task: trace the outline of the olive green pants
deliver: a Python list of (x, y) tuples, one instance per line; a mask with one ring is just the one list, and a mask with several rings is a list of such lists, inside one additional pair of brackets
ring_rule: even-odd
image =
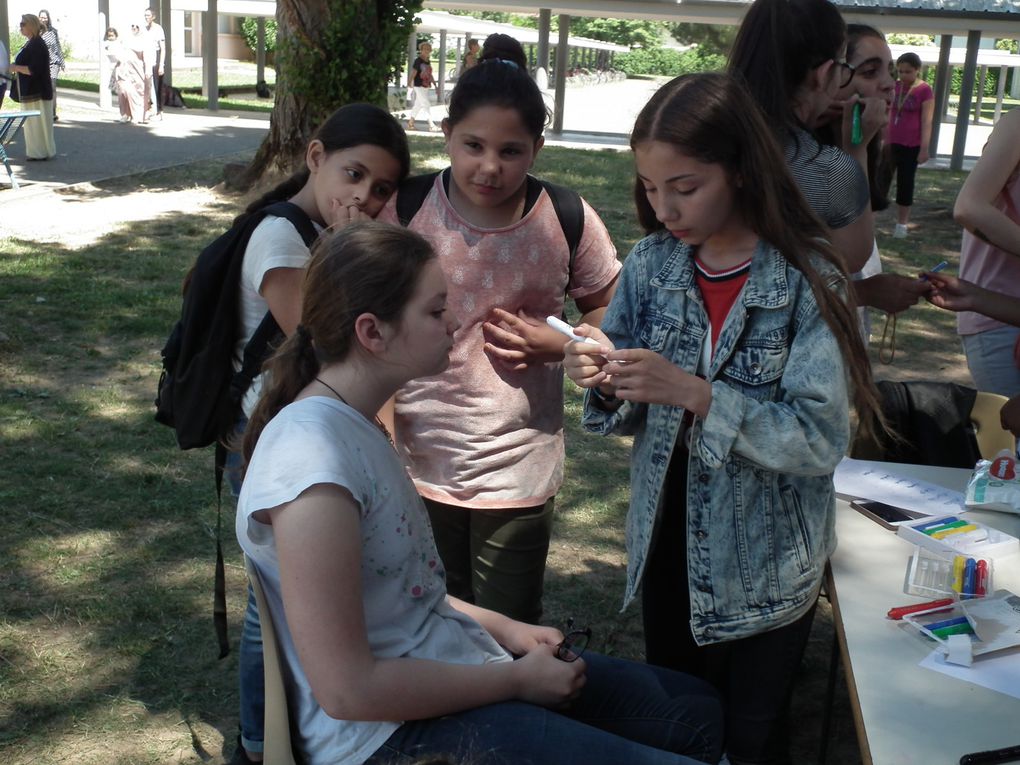
[(450, 595), (528, 623), (537, 624), (542, 614), (543, 583), (552, 527), (554, 497), (541, 506), (497, 511), (472, 509), (445, 504), (425, 499), (439, 553), (447, 573), (447, 589)]

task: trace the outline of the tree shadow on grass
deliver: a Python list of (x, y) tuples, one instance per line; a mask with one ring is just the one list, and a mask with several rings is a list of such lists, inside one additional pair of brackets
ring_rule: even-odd
[[(145, 722), (125, 718), (124, 709), (142, 703), (146, 719), (165, 715), (215, 727), (230, 741), (236, 724), (236, 661), (218, 661), (211, 617), (215, 514), (211, 453), (179, 453), (169, 430), (152, 421), (152, 403), (159, 371), (159, 349), (180, 311), (179, 279), (214, 231), (224, 230), (231, 216), (210, 214), (166, 217), (140, 230), (115, 230), (83, 249), (8, 240), (0, 266), (5, 290), (0, 306), (0, 461), (5, 466), (0, 492), (8, 523), (0, 540), (0, 686), (0, 751), (29, 751), (37, 762), (57, 759), (53, 746), (68, 746), (68, 731), (84, 728), (93, 736), (130, 739)], [(233, 511), (228, 501), (223, 517), (232, 636), (236, 642), (245, 596), (244, 575), (233, 534)], [(192, 747), (191, 733), (180, 727), (184, 747)], [(124, 755), (128, 762), (149, 761), (135, 753)]]

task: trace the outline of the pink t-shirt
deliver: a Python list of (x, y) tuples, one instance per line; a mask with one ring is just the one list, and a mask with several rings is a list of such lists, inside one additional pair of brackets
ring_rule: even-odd
[[(609, 234), (593, 209), (584, 202), (584, 226), (568, 285), (569, 250), (549, 195), (543, 189), (534, 205), (520, 221), (501, 229), (481, 229), (465, 221), (454, 209), (445, 193), (441, 173), (409, 228), (423, 235), (434, 246), (448, 281), (448, 305), (462, 324), (454, 338), (450, 368), (438, 376), (410, 382), (396, 397), (396, 440), (421, 495), (446, 504), (482, 509), (503, 509), (538, 506), (557, 493), (563, 478), (563, 376), (561, 363), (534, 364), (519, 372), (501, 366), (485, 352), (482, 325), (495, 307), (541, 319), (562, 313), (566, 288), (575, 300), (609, 286), (621, 267)], [(395, 196), (378, 219), (396, 223)]]
[[(970, 231), (964, 230), (961, 249), (960, 277), (986, 288), (1020, 298), (1020, 258), (1005, 252), (973, 235)], [(1014, 170), (1003, 189), (993, 202), (993, 206), (1004, 213), (1013, 221), (1020, 224), (1020, 166)], [(958, 334), (969, 335), (1005, 326), (1003, 323), (974, 312), (961, 312), (958, 316)]]
[(921, 146), (922, 104), (934, 98), (933, 90), (925, 81), (919, 81), (908, 91), (904, 92), (903, 83), (898, 81), (895, 87), (894, 99), (890, 106), (888, 134), (888, 142), (909, 147)]

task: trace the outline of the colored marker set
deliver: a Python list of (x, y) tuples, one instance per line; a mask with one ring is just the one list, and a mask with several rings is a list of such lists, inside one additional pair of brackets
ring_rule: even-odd
[(948, 611), (944, 610), (907, 615), (903, 619), (917, 628), (923, 633), (941, 642), (945, 642), (953, 635), (976, 635), (974, 625), (967, 615), (956, 607)]
[(1020, 551), (1020, 544), (1016, 538), (975, 521), (952, 515), (925, 518), (899, 526), (896, 533), (909, 542), (935, 552), (947, 554), (958, 553), (977, 558), (990, 558), (1003, 555), (1013, 554)]
[(992, 591), (992, 560), (959, 554), (949, 554), (935, 553), (917, 546), (908, 566), (904, 591), (910, 594), (928, 597), (949, 596), (965, 599), (985, 596)]

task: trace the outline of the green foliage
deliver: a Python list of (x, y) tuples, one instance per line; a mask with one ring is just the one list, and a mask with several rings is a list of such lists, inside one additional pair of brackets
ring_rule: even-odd
[(422, 0), (395, 0), (391, 3), (372, 0), (331, 0), (324, 23), (315, 38), (295, 35), (294, 30), (277, 29), (277, 69), (281, 82), (298, 99), (306, 102), (317, 123), (343, 103), (366, 102), (385, 106), (387, 83), (401, 67), (406, 54), (407, 40), (413, 29), (415, 14), (422, 8)]
[[(257, 52), (257, 18), (249, 18), (242, 19), (241, 26), (241, 32), (247, 46), (252, 52)], [(265, 21), (265, 49), (267, 53), (273, 52), (276, 47), (277, 29), (277, 23), (275, 19), (267, 18)]]
[(725, 68), (725, 58), (721, 55), (697, 48), (682, 52), (673, 49), (661, 48), (639, 49), (616, 55), (615, 60), (615, 67), (630, 76), (647, 75), (675, 76), (695, 72), (719, 70)]
[(10, 55), (12, 60), (23, 47), (27, 40), (18, 30), (11, 30), (9, 39), (10, 45)]
[(579, 17), (571, 20), (571, 34), (630, 47), (652, 48), (661, 46), (663, 36), (666, 26), (661, 22), (654, 21)]
[(1017, 39), (1005, 38), (996, 41), (995, 46), (996, 50), (1002, 50), (1014, 54), (1018, 54), (1018, 43)]
[(669, 26), (670, 32), (674, 39), (685, 45), (696, 45), (705, 52), (721, 55), (728, 55), (736, 34), (737, 26), (699, 24), (691, 23), (677, 23)]
[(891, 45), (900, 45), (918, 47), (924, 47), (933, 45), (936, 41), (934, 35), (910, 34), (889, 34), (886, 41)]
[[(1000, 69), (996, 67), (988, 69), (982, 91), (983, 96), (996, 96), (1000, 73)], [(951, 76), (950, 93), (959, 97), (962, 89), (963, 67), (953, 67)], [(930, 65), (925, 73), (925, 80), (934, 90), (935, 84), (936, 67)], [(981, 84), (980, 75), (980, 67), (975, 74), (972, 96), (976, 96)]]

